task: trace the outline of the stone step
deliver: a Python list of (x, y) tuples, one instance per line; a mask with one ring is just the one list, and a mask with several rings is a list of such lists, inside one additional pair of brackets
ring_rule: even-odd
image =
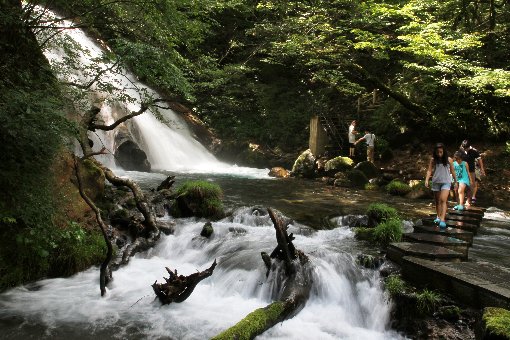
[[(460, 221), (446, 220), (447, 227), (461, 229), (472, 232), (475, 236), (479, 227), (477, 225), (464, 222)], [(421, 220), (422, 225), (434, 226), (436, 225), (434, 222), (434, 218), (425, 218)]]
[(413, 257), (403, 257), (401, 261), (402, 274), (405, 279), (420, 284), (426, 283), (431, 288), (446, 291), (457, 298), (462, 302), (476, 308), (482, 308), (488, 306), (495, 306), (510, 309), (510, 268), (501, 267), (487, 262), (475, 262), (471, 261), (454, 263), (429, 261), (425, 259)]
[(443, 229), (438, 227), (437, 225), (434, 226), (416, 225), (414, 227), (414, 232), (421, 233), (426, 233), (442, 235), (456, 238), (467, 242), (471, 247), (472, 243), (474, 234), (472, 232), (457, 228), (448, 227)]
[(439, 246), (423, 243), (402, 242), (392, 243), (387, 247), (387, 258), (400, 265), (404, 256), (413, 256), (421, 258), (425, 258), (434, 261), (460, 262), (464, 258), (462, 254), (452, 250)]
[(467, 261), (468, 255), (469, 243), (465, 241), (453, 237), (442, 235), (433, 234), (427, 233), (405, 233), (402, 240), (410, 242), (424, 243), (438, 246), (446, 248), (459, 253), (463, 255), (463, 259)]

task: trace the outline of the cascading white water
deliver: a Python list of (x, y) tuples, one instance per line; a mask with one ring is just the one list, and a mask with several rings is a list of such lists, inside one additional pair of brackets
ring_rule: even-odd
[[(210, 241), (198, 236), (204, 223), (189, 219), (178, 220), (175, 235), (164, 237), (155, 248), (134, 257), (128, 265), (114, 272), (114, 280), (105, 297), (100, 297), (98, 285), (98, 269), (89, 269), (70, 278), (43, 280), (28, 288), (19, 287), (0, 295), (0, 326), (4, 318), (19, 318), (16, 328), (17, 334), (28, 336), (35, 325), (46, 333), (47, 338), (133, 338), (205, 339), (215, 335), (233, 325), (253, 310), (269, 304), (279, 288), (274, 276), (265, 277), (265, 269), (259, 251), (271, 252), (275, 245), (274, 229), (268, 215), (260, 216), (250, 208), (242, 208), (234, 213), (234, 217), (213, 223), (214, 233)], [(359, 270), (350, 254), (343, 249), (343, 244), (353, 237), (353, 232), (346, 228), (315, 232), (291, 224), (290, 229), (296, 236), (295, 244), (309, 256), (314, 267), (313, 280), (314, 289), (305, 308), (293, 318), (282, 323), (258, 337), (264, 339), (389, 339), (401, 338), (398, 334), (386, 330), (390, 306), (381, 288), (376, 270)], [(189, 274), (209, 267), (215, 258), (219, 263), (212, 276), (201, 282), (185, 303), (162, 306), (155, 298), (150, 284), (166, 275), (165, 267), (177, 269), (180, 274)]]
[[(50, 45), (45, 54), (60, 78), (70, 83), (87, 84), (100, 73), (102, 74), (90, 88), (93, 92), (89, 94), (82, 104), (86, 110), (93, 104), (101, 108), (100, 114), (102, 119), (106, 124), (110, 124), (128, 113), (138, 111), (143, 100), (159, 98), (158, 94), (150, 88), (139, 82), (133, 74), (123, 69), (119, 69), (106, 59), (103, 54), (103, 49), (99, 46), (82, 31), (77, 29), (63, 31), (57, 42)], [(135, 117), (126, 125), (132, 137), (146, 154), (153, 170), (160, 170), (197, 173), (217, 173), (234, 174), (251, 177), (267, 178), (267, 169), (257, 169), (233, 166), (219, 161), (201, 144), (193, 138), (184, 120), (171, 109), (159, 108), (158, 112), (165, 122), (159, 121), (151, 110), (141, 115)], [(115, 148), (115, 135), (117, 130), (111, 131), (98, 131), (89, 137), (94, 141), (94, 150), (98, 151), (104, 145), (111, 153)], [(69, 62), (69, 49), (63, 48), (62, 44), (72, 44), (78, 51), (75, 62)], [(99, 160), (114, 168), (114, 160), (111, 156), (99, 156)], [(110, 93), (101, 89), (105, 86), (100, 84), (107, 84), (115, 89)], [(72, 27), (70, 22), (63, 21), (62, 26)], [(121, 100), (122, 96), (128, 99)]]

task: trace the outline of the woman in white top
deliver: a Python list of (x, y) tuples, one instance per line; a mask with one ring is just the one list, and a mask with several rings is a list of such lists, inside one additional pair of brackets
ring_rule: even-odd
[(356, 120), (354, 120), (351, 122), (351, 126), (350, 124), (348, 133), (349, 149), (349, 157), (354, 157), (355, 155), (355, 136), (358, 132), (355, 129), (356, 124)]

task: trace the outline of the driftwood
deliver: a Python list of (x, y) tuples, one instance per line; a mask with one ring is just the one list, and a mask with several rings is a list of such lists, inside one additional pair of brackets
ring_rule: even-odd
[(107, 227), (102, 219), (100, 211), (97, 207), (88, 196), (84, 192), (79, 168), (80, 168), (75, 157), (74, 163), (75, 174), (77, 179), (79, 192), (81, 196), (89, 206), (94, 212), (99, 226), (101, 230), (103, 237), (107, 246), (107, 252), (105, 260), (102, 263), (100, 267), (100, 291), (102, 297), (107, 292), (105, 287), (109, 278), (108, 275), (108, 266), (111, 260), (113, 254), (113, 250), (111, 242), (106, 232)]
[[(257, 309), (248, 315), (235, 325), (213, 338), (217, 340), (230, 339), (252, 339), (279, 323), (296, 315), (304, 306), (309, 297), (312, 285), (310, 264), (306, 255), (295, 248), (292, 242), (295, 237), (287, 234), (287, 224), (272, 211), (269, 207), (268, 211), (276, 232), (277, 246), (269, 257), (265, 252), (260, 253), (269, 273), (275, 267), (282, 263), (284, 267), (285, 276), (283, 283), (285, 287), (283, 291), (276, 301), (265, 307)], [(272, 259), (277, 259), (276, 263), (273, 264)]]
[(162, 304), (169, 304), (173, 302), (180, 303), (186, 300), (191, 294), (198, 283), (204, 279), (212, 275), (217, 264), (216, 259), (209, 268), (203, 271), (192, 274), (188, 276), (178, 275), (176, 270), (173, 271), (166, 267), (169, 277), (165, 279), (166, 283), (158, 283), (155, 281), (152, 287), (156, 295)]

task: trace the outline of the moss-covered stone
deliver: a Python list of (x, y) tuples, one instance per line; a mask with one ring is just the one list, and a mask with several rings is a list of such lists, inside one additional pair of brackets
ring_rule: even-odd
[(347, 171), (351, 169), (352, 169), (353, 161), (351, 158), (347, 157), (338, 156), (338, 157), (328, 160), (325, 164), (324, 169), (327, 173), (332, 174), (334, 174), (338, 172)]
[(214, 340), (226, 340), (237, 339), (239, 340), (252, 339), (257, 335), (262, 333), (266, 328), (266, 324), (273, 322), (279, 319), (284, 311), (285, 307), (284, 302), (275, 302), (265, 307), (257, 309), (248, 315), (234, 326), (212, 338)]
[(403, 196), (407, 194), (411, 191), (411, 187), (409, 185), (398, 180), (393, 180), (386, 186), (386, 190), (392, 195)]
[(102, 197), (104, 195), (105, 187), (105, 177), (103, 171), (95, 164), (91, 160), (87, 159), (81, 162), (81, 167), (80, 171), (82, 183), (84, 190), (88, 197), (95, 201)]
[(193, 216), (217, 219), (224, 216), (223, 204), (221, 200), (223, 194), (221, 189), (217, 184), (205, 181), (188, 181), (181, 185), (176, 191), (176, 199), (175, 204), (172, 205), (172, 214), (176, 217), (189, 217)]
[(510, 340), (510, 311), (506, 309), (494, 307), (488, 307), (484, 309), (482, 319), (484, 335), (483, 339), (501, 339)]
[(361, 227), (358, 227), (354, 228), (354, 231), (356, 239), (360, 240), (371, 241), (373, 240), (373, 236), (374, 228)]
[(394, 242), (398, 242), (401, 240), (403, 233), (402, 221), (397, 218), (392, 218), (387, 220), (386, 220), (379, 224), (374, 228), (373, 235), (373, 240), (380, 245), (386, 247), (390, 243)]
[(372, 162), (364, 161), (359, 163), (354, 167), (354, 168), (363, 172), (367, 178), (371, 179), (374, 178), (378, 177), (380, 175), (380, 171)]
[(398, 213), (396, 209), (387, 205), (383, 203), (372, 203), (367, 209), (366, 213), (369, 219), (369, 225), (375, 226), (375, 225), (380, 223), (391, 218), (395, 218), (398, 217)]
[(214, 230), (212, 226), (211, 222), (206, 222), (203, 227), (200, 234), (203, 238), (204, 237), (208, 238), (213, 234)]
[(293, 166), (292, 171), (292, 175), (295, 176), (309, 178), (313, 178), (315, 175), (315, 162), (316, 158), (309, 149), (301, 154), (296, 160)]

